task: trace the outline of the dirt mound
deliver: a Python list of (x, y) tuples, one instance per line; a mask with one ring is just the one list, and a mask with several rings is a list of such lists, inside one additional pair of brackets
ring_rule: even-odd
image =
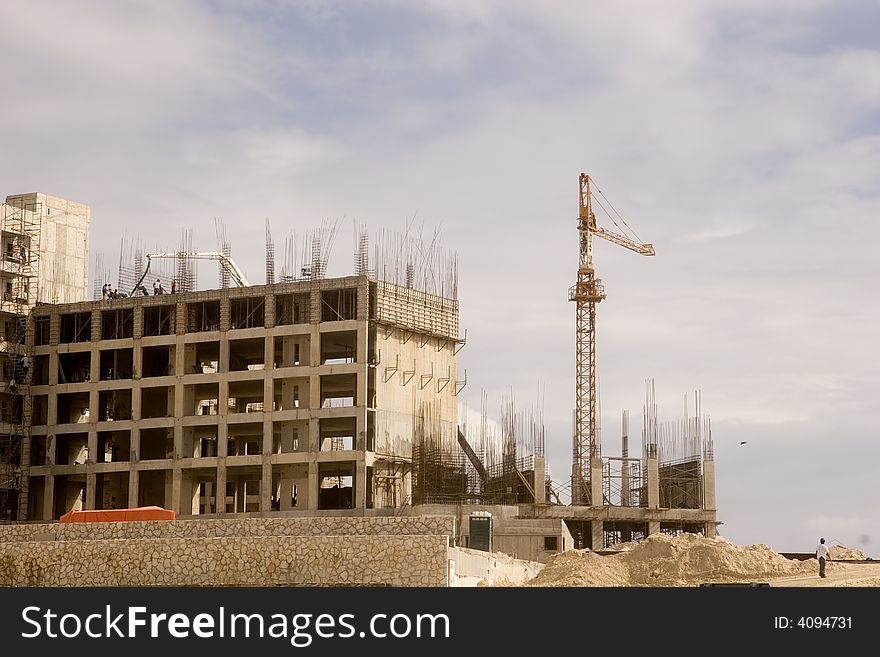
[(560, 587), (611, 587), (630, 586), (628, 570), (624, 564), (620, 562), (618, 556), (600, 556), (588, 550), (570, 550), (555, 555), (535, 578), (526, 582), (523, 586)]
[(817, 560), (797, 561), (786, 559), (765, 545), (738, 546), (722, 538), (708, 538), (695, 534), (683, 534), (673, 537), (663, 534), (657, 534), (614, 555), (600, 556), (587, 550), (577, 550), (561, 553), (552, 558), (538, 576), (525, 585), (534, 586), (690, 586), (702, 583), (719, 583), (737, 581), (757, 581), (781, 577), (816, 573), (818, 568)]
[(629, 567), (631, 580), (634, 585), (684, 585), (705, 582), (748, 581), (816, 572), (817, 564), (813, 561), (795, 561), (787, 559), (765, 545), (738, 546), (722, 538), (707, 538), (697, 534), (684, 534), (673, 537), (661, 534), (651, 536), (639, 545), (621, 556)]
[(867, 560), (867, 555), (863, 551), (846, 547), (841, 545), (836, 545), (830, 548), (830, 558), (833, 560)]

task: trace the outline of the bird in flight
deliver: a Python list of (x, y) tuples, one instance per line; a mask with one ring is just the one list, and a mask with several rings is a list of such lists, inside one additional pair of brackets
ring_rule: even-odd
[(743, 445), (747, 443), (749, 441), (742, 441), (741, 440), (740, 445)]

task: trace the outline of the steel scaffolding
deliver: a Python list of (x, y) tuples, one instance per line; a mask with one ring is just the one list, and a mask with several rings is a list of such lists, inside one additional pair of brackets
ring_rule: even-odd
[(32, 341), (28, 334), (32, 327), (27, 314), (37, 303), (41, 223), (43, 214), (42, 202), (25, 197), (12, 197), (3, 205), (2, 230), (2, 263), (0, 269), (2, 280), (2, 296), (0, 300), (0, 315), (4, 329), (0, 346), (0, 360), (2, 364), (2, 399), (0, 403), (0, 504), (0, 522), (25, 521), (28, 501), (28, 472), (30, 461), (32, 398), (30, 394), (30, 384), (33, 365)]

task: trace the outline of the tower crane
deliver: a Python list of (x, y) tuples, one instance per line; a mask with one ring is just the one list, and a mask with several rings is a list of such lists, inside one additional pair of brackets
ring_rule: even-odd
[(601, 280), (596, 278), (592, 260), (592, 237), (596, 236), (629, 249), (643, 256), (655, 256), (653, 244), (645, 244), (598, 226), (592, 205), (593, 197), (591, 176), (581, 172), (579, 180), (579, 212), (578, 221), (579, 243), (579, 263), (576, 284), (569, 289), (569, 300), (576, 302), (576, 401), (574, 423), (571, 499), (572, 505), (601, 505), (602, 500), (592, 500), (591, 483), (591, 462), (601, 457), (597, 435), (596, 335), (595, 330), (596, 305), (606, 297)]

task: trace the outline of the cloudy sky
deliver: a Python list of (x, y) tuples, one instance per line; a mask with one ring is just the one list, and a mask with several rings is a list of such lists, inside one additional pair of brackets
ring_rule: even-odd
[(819, 536), (880, 556), (878, 309), (880, 177), (880, 3), (722, 0), (711, 2), (550, 2), (482, 1), (216, 2), (8, 2), (0, 5), (0, 195), (39, 191), (86, 203), (92, 208), (91, 253), (115, 264), (123, 235), (173, 249), (183, 226), (192, 228), (196, 249), (215, 248), (214, 218), (222, 218), (236, 259), (255, 283), (263, 280), (264, 219), (269, 218), (278, 243), (291, 230), (306, 231), (326, 219), (343, 221), (331, 261), (331, 273), (350, 273), (354, 222), (398, 231), (417, 220), (459, 254), (461, 311), (469, 342), (459, 356), (469, 378), (463, 401), (478, 408), (481, 390), (496, 407), (504, 394), (527, 406), (542, 396), (553, 480), (569, 477), (574, 396), (574, 306), (566, 299), (577, 265), (577, 180), (587, 171), (639, 236), (656, 247), (655, 259), (597, 240), (594, 262), (608, 294), (597, 315), (604, 454), (619, 454), (620, 410), (629, 408), (638, 437), (646, 378), (655, 379), (661, 421), (680, 418), (685, 394), (698, 389), (714, 426), (720, 532), (738, 544), (765, 543), (781, 551), (811, 551)]

